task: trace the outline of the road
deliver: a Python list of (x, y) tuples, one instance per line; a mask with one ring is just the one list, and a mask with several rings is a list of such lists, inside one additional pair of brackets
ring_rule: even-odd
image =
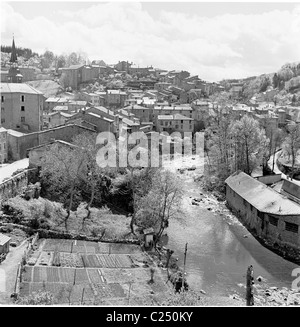
[[(280, 174), (281, 172), (281, 178), (284, 179), (288, 179), (286, 175), (280, 171), (280, 170), (277, 165), (277, 160), (280, 156), (282, 151), (280, 150), (275, 153), (275, 157), (274, 172), (276, 174)], [(269, 160), (268, 163), (269, 168), (272, 169), (273, 167), (273, 155), (272, 155)], [(293, 183), (300, 185), (300, 181), (293, 179)]]
[(29, 164), (29, 160), (28, 158), (24, 158), (24, 159), (19, 160), (12, 163), (1, 168), (0, 169), (0, 184), (5, 178), (9, 178), (16, 170), (20, 169), (27, 168)]

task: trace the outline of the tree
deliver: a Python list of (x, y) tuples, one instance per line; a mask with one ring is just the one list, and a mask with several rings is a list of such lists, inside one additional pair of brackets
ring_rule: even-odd
[(294, 167), (296, 162), (297, 154), (297, 153), (300, 148), (300, 129), (299, 125), (294, 124), (296, 125), (292, 125), (288, 126), (288, 134), (284, 140), (283, 145), (284, 152), (289, 154), (290, 157), (292, 162), (292, 166), (291, 169), (293, 174)]
[(241, 170), (250, 175), (254, 169), (261, 160), (264, 154), (264, 149), (267, 143), (266, 136), (264, 130), (260, 128), (258, 121), (252, 118), (247, 116), (243, 116), (240, 120), (232, 123), (230, 127), (231, 133), (231, 137), (234, 143), (234, 152), (235, 164), (236, 170)]
[(70, 216), (71, 211), (75, 205), (74, 200), (79, 184), (79, 179), (78, 177), (81, 171), (85, 157), (78, 156), (78, 151), (76, 146), (68, 145), (59, 145), (58, 143), (50, 146), (49, 150), (43, 158), (40, 175), (43, 183), (49, 186), (49, 190), (55, 193), (59, 194), (60, 198), (64, 203), (67, 210), (67, 215), (65, 218), (65, 227), (67, 230), (67, 222)]
[(277, 88), (279, 84), (279, 79), (277, 73), (275, 73), (273, 77), (272, 82), (274, 88)]
[(209, 150), (209, 155), (212, 160), (217, 171), (217, 175), (221, 180), (225, 180), (229, 176), (231, 172), (230, 151), (231, 153), (230, 126), (231, 122), (233, 121), (233, 117), (231, 113), (231, 105), (234, 103), (229, 100), (228, 94), (224, 94), (213, 97), (213, 103), (215, 103), (213, 111), (214, 111), (214, 115), (211, 115), (211, 119), (210, 126), (206, 130), (208, 138), (207, 146)]
[(170, 219), (176, 217), (180, 209), (183, 192), (180, 183), (180, 179), (173, 173), (171, 171), (159, 169), (155, 173), (153, 177), (151, 189), (149, 191), (146, 195), (138, 199), (136, 217), (137, 225), (142, 228), (152, 227), (156, 232), (154, 244), (154, 247), (160, 239), (165, 229), (168, 225)]
[(56, 66), (56, 70), (58, 70), (60, 68), (65, 67), (66, 63), (66, 58), (62, 55), (61, 55), (57, 57)]
[(97, 148), (96, 143), (96, 135), (89, 133), (83, 133), (76, 136), (73, 140), (74, 144), (76, 147), (74, 150), (78, 158), (82, 158), (83, 160), (81, 168), (78, 172), (79, 181), (83, 182), (87, 187), (90, 193), (88, 202), (85, 207), (88, 212), (87, 216), (83, 220), (82, 225), (84, 224), (85, 220), (89, 218), (91, 213), (90, 208), (92, 205), (95, 198), (96, 191), (97, 185), (101, 184), (104, 170), (99, 167), (96, 161)]
[(41, 59), (41, 65), (42, 69), (48, 68), (51, 67), (51, 66), (53, 62), (55, 57), (53, 53), (54, 52), (52, 52), (48, 50), (46, 50)]

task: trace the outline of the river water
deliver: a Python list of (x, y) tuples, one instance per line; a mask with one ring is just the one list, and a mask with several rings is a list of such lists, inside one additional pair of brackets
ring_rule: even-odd
[(262, 246), (235, 217), (227, 210), (221, 213), (210, 211), (206, 207), (215, 207), (212, 202), (196, 206), (191, 204), (192, 197), (199, 197), (201, 190), (191, 178), (185, 175), (183, 184), (186, 192), (183, 206), (184, 212), (180, 214), (181, 219), (173, 219), (169, 224), (165, 246), (174, 250), (173, 256), (178, 259), (179, 266), (183, 267), (185, 244), (188, 243), (187, 248), (186, 264), (187, 280), (192, 289), (205, 291), (208, 297), (226, 297), (234, 293), (245, 299), (246, 271), (249, 265), (253, 265), (254, 278), (261, 276), (266, 279), (269, 286), (285, 287), (290, 288), (293, 280), (292, 270), (298, 266), (286, 260)]

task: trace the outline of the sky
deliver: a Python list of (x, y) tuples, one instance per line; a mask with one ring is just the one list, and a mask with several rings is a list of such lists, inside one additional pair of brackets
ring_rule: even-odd
[(296, 2), (206, 2), (199, 1), (189, 2), (162, 2), (152, 1), (148, 2), (102, 1), (89, 2), (85, 1), (1, 1), (1, 45), (11, 45), (14, 34), (16, 46), (29, 48), (42, 55), (47, 49), (58, 55), (63, 53), (78, 52), (86, 53), (90, 60), (104, 60), (108, 65), (123, 60), (131, 62), (140, 67), (152, 66), (156, 68), (171, 70), (186, 70), (208, 81), (219, 81), (225, 78), (241, 78), (279, 71), (281, 66), (289, 62), (300, 61), (300, 4)]

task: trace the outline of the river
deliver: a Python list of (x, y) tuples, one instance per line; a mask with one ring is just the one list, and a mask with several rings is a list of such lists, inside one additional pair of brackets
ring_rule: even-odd
[(231, 294), (236, 294), (245, 299), (246, 271), (249, 265), (253, 265), (254, 278), (261, 276), (266, 279), (268, 286), (286, 287), (291, 289), (291, 284), (294, 278), (291, 271), (299, 266), (286, 260), (262, 246), (235, 217), (223, 206), (222, 212), (215, 212), (206, 208), (210, 207), (212, 209), (220, 205), (212, 199), (211, 201), (204, 197), (205, 202), (200, 202), (199, 206), (191, 205), (192, 197), (199, 197), (201, 190), (188, 173), (182, 176), (185, 193), (183, 207), (184, 212), (180, 215), (181, 219), (173, 219), (169, 224), (165, 246), (174, 250), (173, 256), (178, 259), (179, 266), (183, 267), (185, 244), (188, 243), (187, 248), (186, 264), (187, 280), (191, 288), (199, 291), (204, 290), (207, 297), (215, 298), (222, 297), (226, 298)]

